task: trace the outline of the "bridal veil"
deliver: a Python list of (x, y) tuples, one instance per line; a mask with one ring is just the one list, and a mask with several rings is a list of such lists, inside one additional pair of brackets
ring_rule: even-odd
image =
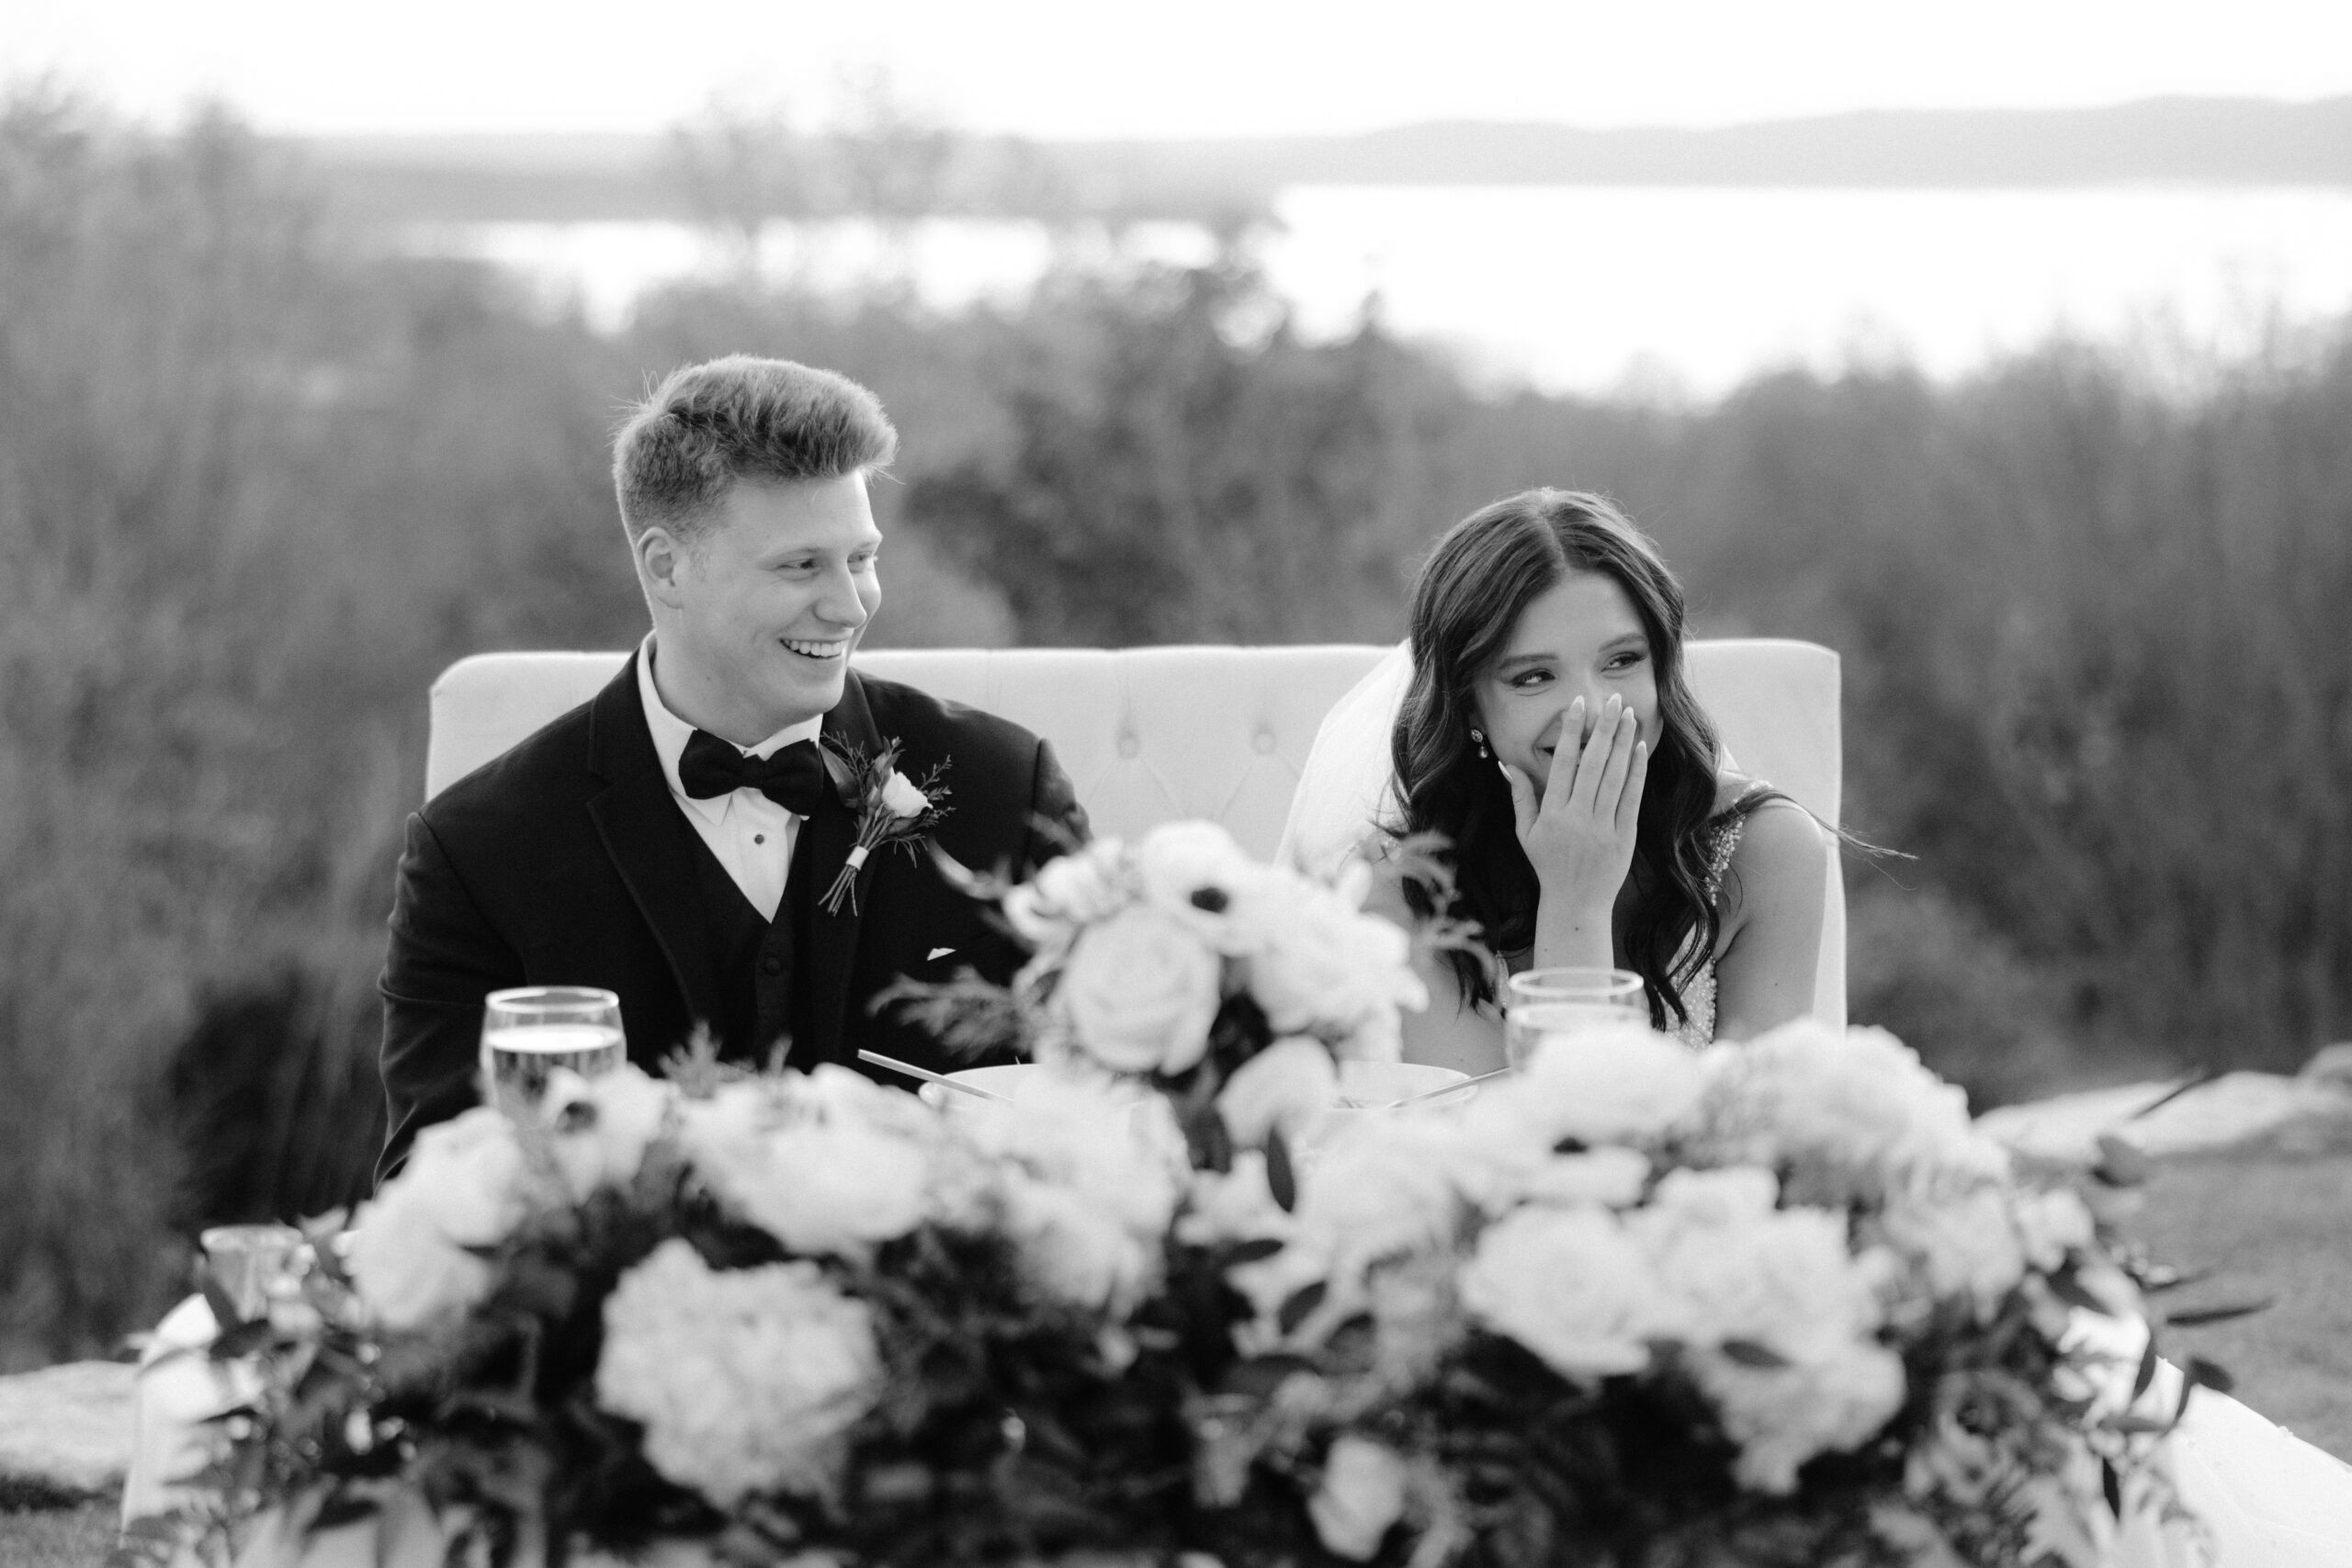
[(1409, 644), (1401, 643), (1392, 649), (1337, 702), (1319, 725), (1294, 796), (1275, 859), (1316, 875), (1328, 876), (1364, 846), (1382, 822), (1396, 818), (1390, 736), (1413, 671)]

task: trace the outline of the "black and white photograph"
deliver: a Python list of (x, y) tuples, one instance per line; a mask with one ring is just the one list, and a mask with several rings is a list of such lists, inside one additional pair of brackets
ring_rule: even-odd
[(351, 10), (277, 0), (0, 0), (0, 1568), (2352, 1568), (2352, 9), (2317, 0), (1341, 4), (438, 0)]

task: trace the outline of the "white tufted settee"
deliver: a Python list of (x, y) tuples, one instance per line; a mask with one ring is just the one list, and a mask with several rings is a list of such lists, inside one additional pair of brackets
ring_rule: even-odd
[[(1010, 717), (1052, 742), (1098, 834), (1127, 836), (1162, 820), (1197, 817), (1222, 822), (1252, 854), (1272, 856), (1318, 724), (1331, 705), (1388, 650), (1373, 645), (865, 650), (855, 656), (858, 670)], [(1698, 640), (1688, 645), (1692, 684), (1743, 771), (1770, 780), (1828, 823), (1838, 821), (1841, 789), (1838, 656), (1819, 645), (1775, 639)], [(628, 656), (623, 652), (505, 652), (471, 656), (451, 666), (432, 687), (426, 792), (429, 796), (601, 689)], [(1833, 858), (1815, 1013), (1842, 1025), (1845, 1010), (1844, 899)]]

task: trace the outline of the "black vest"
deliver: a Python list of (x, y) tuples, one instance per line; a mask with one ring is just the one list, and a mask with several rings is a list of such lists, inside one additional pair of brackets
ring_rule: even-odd
[(720, 1016), (708, 1021), (725, 1059), (764, 1065), (776, 1043), (798, 1033), (803, 1026), (802, 987), (796, 985), (795, 953), (806, 950), (808, 914), (803, 861), (808, 838), (805, 821), (796, 835), (794, 861), (773, 922), (763, 919), (696, 830), (688, 833), (712, 953), (717, 961), (720, 986)]

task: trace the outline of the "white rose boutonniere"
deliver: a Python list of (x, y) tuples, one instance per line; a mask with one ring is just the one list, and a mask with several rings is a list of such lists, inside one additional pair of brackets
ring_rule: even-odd
[(934, 765), (919, 786), (897, 767), (901, 750), (894, 739), (869, 761), (854, 752), (828, 754), (828, 768), (846, 801), (858, 815), (854, 843), (821, 903), (827, 914), (838, 914), (844, 902), (856, 909), (856, 878), (875, 850), (890, 843), (911, 847), (930, 833), (946, 813), (947, 788), (940, 782), (947, 764)]
[(929, 795), (911, 783), (903, 773), (893, 771), (883, 784), (881, 798), (883, 806), (896, 817), (902, 819), (918, 817), (932, 808), (932, 802)]

